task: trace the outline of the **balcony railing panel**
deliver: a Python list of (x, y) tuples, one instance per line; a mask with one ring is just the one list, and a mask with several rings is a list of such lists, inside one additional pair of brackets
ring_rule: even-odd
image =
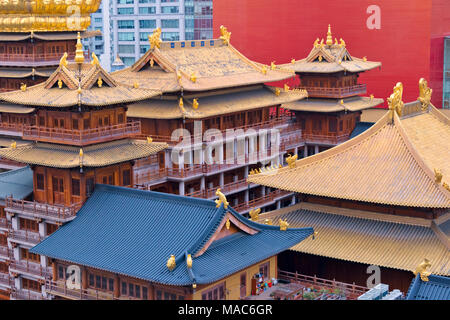
[[(47, 53), (39, 54), (35, 53), (25, 54), (27, 53), (21, 54), (16, 54), (2, 53), (0, 56), (0, 65), (14, 65), (18, 62), (22, 62), (24, 66), (40, 64), (45, 65), (50, 65), (59, 63), (59, 62), (63, 55), (63, 53)], [(84, 57), (86, 61), (90, 61), (91, 57), (89, 52), (84, 52)], [(69, 53), (67, 59), (69, 61), (73, 61), (75, 57), (75, 53)]]
[(365, 84), (358, 84), (353, 86), (343, 87), (332, 88), (324, 87), (299, 87), (299, 88), (307, 91), (309, 97), (328, 98), (343, 98), (358, 95), (367, 94), (367, 88)]
[(276, 199), (290, 194), (293, 192), (281, 190), (274, 190), (264, 196), (250, 200), (250, 201), (239, 204), (233, 208), (237, 211), (241, 213), (249, 210), (253, 208), (257, 208), (263, 206), (268, 203), (272, 202)]
[(36, 217), (49, 218), (60, 221), (65, 221), (70, 220), (74, 218), (77, 212), (81, 207), (80, 203), (69, 206), (57, 205), (53, 205), (41, 203), (34, 201), (17, 200), (10, 197), (5, 200), (5, 204), (6, 211), (20, 212), (20, 214), (27, 215), (32, 217)]
[(38, 292), (30, 290), (22, 289), (18, 289), (14, 288), (11, 293), (12, 298), (16, 299), (17, 300), (44, 300), (44, 298), (41, 292)]
[(115, 140), (119, 138), (123, 138), (137, 136), (141, 133), (141, 124), (139, 120), (122, 124), (113, 125), (83, 130), (74, 130), (36, 126), (23, 126), (23, 138), (25, 139), (39, 141), (64, 143), (74, 145), (84, 145)]
[(117, 299), (112, 292), (108, 293), (96, 290), (90, 289), (68, 289), (65, 281), (55, 281), (47, 280), (45, 284), (45, 288), (46, 292), (53, 295), (65, 297), (70, 299), (79, 300), (110, 300)]
[(50, 278), (52, 275), (52, 268), (50, 267), (44, 267), (38, 263), (27, 261), (29, 260), (24, 260), (20, 261), (12, 260), (10, 266), (10, 270), (17, 271), (25, 273), (27, 273), (46, 278)]
[(325, 135), (309, 133), (304, 133), (303, 135), (306, 142), (309, 143), (320, 143), (334, 145), (344, 142), (348, 140), (350, 135), (349, 134), (339, 135)]
[(27, 242), (28, 243), (37, 244), (43, 240), (45, 239), (37, 232), (34, 232), (26, 230), (10, 230), (8, 233), (8, 237), (12, 240)]
[(0, 284), (4, 286), (11, 286), (13, 283), (13, 281), (9, 273), (6, 273), (0, 272)]

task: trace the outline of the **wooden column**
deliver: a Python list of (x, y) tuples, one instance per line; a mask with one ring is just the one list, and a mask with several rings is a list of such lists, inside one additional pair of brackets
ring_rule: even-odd
[(82, 274), (82, 281), (81, 279), (82, 285), (82, 289), (87, 289), (88, 287), (88, 278), (87, 273), (88, 275), (88, 269), (84, 267), (83, 266), (81, 270)]
[(52, 265), (52, 269), (53, 275), (52, 274), (53, 280), (54, 281), (58, 280), (57, 279), (57, 265), (56, 261), (53, 261)]
[(119, 275), (116, 274), (114, 278), (114, 296), (115, 298), (119, 298), (120, 296), (120, 279)]

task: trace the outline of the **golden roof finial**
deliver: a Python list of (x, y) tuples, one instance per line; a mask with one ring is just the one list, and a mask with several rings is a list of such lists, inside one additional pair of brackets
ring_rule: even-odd
[(363, 58), (364, 63), (365, 62), (367, 62), (367, 57), (365, 55)]
[(284, 91), (287, 92), (288, 92), (290, 88), (288, 84), (284, 84)]
[(318, 37), (314, 42), (314, 44), (313, 44), (315, 48), (317, 48), (321, 45), (319, 45), (319, 41), (320, 41)]
[(297, 61), (293, 58), (292, 60), (291, 60), (292, 65), (293, 64)]
[(372, 94), (370, 94), (370, 101), (373, 101), (374, 99), (374, 95)]
[(335, 38), (334, 46), (335, 45), (339, 45), (337, 38)]
[(139, 88), (139, 84), (136, 80), (133, 84), (133, 86), (136, 90), (137, 89)]
[(84, 57), (83, 46), (81, 42), (81, 39), (80, 32), (78, 32), (77, 37), (76, 51), (75, 58), (75, 62), (79, 64), (85, 63), (84, 62)]
[(154, 65), (154, 60), (152, 57), (150, 60), (150, 67), (152, 68)]
[(220, 38), (223, 42), (225, 45), (229, 45), (230, 43), (231, 36), (231, 32), (228, 32), (227, 28), (225, 26), (221, 25), (220, 27), (220, 31), (221, 35)]
[(161, 28), (158, 28), (153, 31), (153, 34), (148, 36), (149, 41), (151, 50), (152, 49), (157, 48), (161, 48), (160, 47), (162, 40), (160, 39), (161, 33)]
[(193, 260), (190, 253), (189, 255), (188, 253), (187, 257), (187, 261), (186, 259), (187, 266), (189, 269), (192, 268)]
[(226, 223), (225, 225), (227, 230), (229, 230), (231, 225), (230, 222), (229, 218), (227, 218)]
[(24, 83), (21, 83), (20, 89), (23, 91), (26, 91), (27, 87), (28, 86)]
[(275, 61), (272, 61), (271, 64), (271, 70), (275, 70), (276, 68)]
[(419, 264), (414, 272), (414, 275), (417, 276), (417, 274), (421, 274), (420, 275), (421, 280), (426, 282), (429, 281), (428, 276), (432, 273), (426, 270), (430, 267), (431, 267), (431, 264), (429, 260), (425, 258), (422, 263)]
[(99, 88), (101, 88), (103, 83), (102, 79), (103, 78), (99, 77), (97, 83)]
[(224, 205), (224, 208), (227, 209), (229, 204), (229, 203), (226, 198), (224, 194), (222, 193), (220, 188), (218, 188), (216, 192), (216, 196), (220, 197), (218, 198), (220, 199), (215, 200), (216, 206), (216, 208), (219, 208), (223, 202)]
[(183, 99), (184, 98), (180, 97), (179, 102), (179, 108), (181, 109), (182, 113), (185, 113), (186, 111), (184, 107), (184, 104)]
[(149, 144), (153, 142), (152, 138), (151, 137), (147, 137), (147, 143)]
[(441, 183), (443, 175), (440, 169), (436, 169), (435, 167), (434, 171), (435, 177), (435, 182), (439, 184)]
[(275, 95), (278, 96), (279, 96), (281, 92), (280, 88), (275, 88)]
[(333, 43), (332, 35), (331, 30), (331, 26), (329, 23), (328, 28), (327, 37), (326, 44), (327, 46), (331, 46)]
[(16, 141), (13, 141), (10, 146), (10, 147), (14, 149), (18, 146), (17, 145)]
[(61, 58), (60, 61), (59, 66), (62, 67), (62, 66), (67, 67), (68, 61), (67, 63), (67, 59), (68, 55), (66, 51)]
[(193, 99), (193, 107), (194, 109), (198, 109), (199, 105), (199, 104), (197, 99)]
[(258, 209), (254, 209), (250, 210), (249, 214), (251, 218), (252, 221), (258, 221), (259, 215), (261, 211), (261, 210), (259, 207)]
[(296, 161), (298, 157), (299, 156), (295, 155), (289, 154), (290, 155), (286, 158), (286, 162), (288, 163), (289, 168), (295, 168), (296, 166)]
[(196, 74), (195, 76), (195, 72), (192, 72), (190, 76), (190, 80), (195, 83), (197, 79)]
[(94, 52), (92, 52), (92, 59), (91, 64), (94, 66), (100, 66), (100, 63), (98, 58)]
[(273, 224), (271, 219), (265, 219), (264, 222), (264, 224), (268, 225), (272, 225)]
[(286, 231), (289, 225), (289, 222), (288, 224), (287, 219), (283, 220), (280, 217), (279, 222), (281, 232), (282, 231)]
[(172, 254), (168, 260), (166, 265), (169, 270), (170, 271), (171, 271), (176, 268), (175, 256), (173, 255)]
[(338, 45), (342, 48), (345, 48), (346, 46), (346, 45), (345, 41), (341, 38), (340, 39), (340, 45)]
[(265, 76), (267, 73), (267, 68), (264, 64), (261, 69), (261, 71)]
[[(387, 100), (388, 102), (389, 110), (391, 110), (391, 113), (395, 111), (400, 117), (402, 114), (402, 112), (404, 104), (402, 100), (403, 86), (401, 82), (398, 82), (393, 89), (393, 93), (391, 95)], [(393, 113), (392, 114), (393, 117)]]
[(429, 105), (431, 101), (432, 89), (428, 87), (427, 81), (423, 78), (422, 77), (419, 81), (419, 92), (420, 94), (418, 100), (421, 102), (422, 106), (422, 110), (425, 111), (427, 110)]
[(84, 153), (82, 148), (80, 148), (79, 152), (79, 156), (80, 158), (83, 157)]
[(63, 83), (61, 79), (59, 79), (57, 83), (59, 88), (61, 89), (63, 84)]

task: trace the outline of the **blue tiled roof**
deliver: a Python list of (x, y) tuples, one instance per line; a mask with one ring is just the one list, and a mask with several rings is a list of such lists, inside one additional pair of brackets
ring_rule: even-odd
[(408, 291), (406, 298), (408, 300), (450, 300), (450, 278), (442, 276), (434, 275), (428, 276), (429, 281), (425, 282), (421, 280), (419, 273), (413, 280)]
[[(279, 227), (259, 224), (245, 218), (229, 207), (228, 211), (241, 222), (250, 227), (259, 230), (255, 235), (239, 232), (216, 241), (201, 255), (193, 260), (192, 273), (186, 268), (185, 255), (190, 254), (195, 255), (212, 236), (225, 216), (227, 211), (222, 207), (216, 208), (214, 201), (105, 185), (96, 185), (95, 191), (78, 213), (76, 218), (59, 229), (49, 237), (33, 248), (32, 252), (53, 258), (164, 284), (175, 285), (205, 284), (214, 282), (285, 250), (300, 242), (314, 232), (312, 228), (294, 228), (280, 232)], [(172, 254), (176, 256), (177, 266), (171, 273), (166, 266), (167, 260)]]
[(368, 129), (375, 123), (372, 122), (357, 122), (355, 127), (351, 134), (350, 135), (350, 139), (354, 138)]
[(26, 167), (1, 173), (0, 174), (0, 199), (4, 199), (7, 197), (12, 195), (14, 199), (24, 199), (33, 192), (33, 173), (30, 167)]

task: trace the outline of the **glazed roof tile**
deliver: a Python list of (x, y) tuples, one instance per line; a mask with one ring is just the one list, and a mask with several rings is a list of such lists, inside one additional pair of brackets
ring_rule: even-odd
[(431, 264), (429, 271), (435, 274), (450, 276), (450, 248), (439, 237), (432, 228), (432, 221), (424, 219), (394, 216), (372, 212), (354, 210), (307, 203), (301, 203), (293, 207), (289, 207), (258, 216), (260, 221), (272, 218), (274, 225), (278, 225), (279, 218), (286, 219), (290, 226), (294, 228), (311, 227), (318, 233), (315, 239), (309, 238), (290, 249), (295, 251), (337, 259), (410, 271), (415, 271), (416, 267), (426, 258), (430, 260)]
[(419, 274), (418, 274), (411, 283), (408, 292), (406, 296), (406, 300), (450, 300), (450, 278), (441, 276), (433, 275), (428, 275), (428, 281), (422, 281)]
[[(212, 40), (168, 42), (162, 42), (160, 48), (151, 49), (145, 54), (131, 67), (111, 73), (117, 81), (130, 85), (137, 81), (143, 88), (154, 89), (160, 89), (164, 92), (174, 92), (182, 90), (191, 91), (200, 91), (218, 89), (271, 82), (283, 80), (293, 77), (294, 73), (287, 70), (273, 70), (268, 66), (253, 62), (236, 50), (231, 44), (226, 45), (220, 39)], [(190, 78), (193, 73), (197, 79), (194, 83)], [(154, 67), (149, 65), (153, 59)], [(178, 72), (182, 78), (177, 78)], [(267, 70), (263, 74), (263, 68)]]
[[(82, 163), (83, 167), (100, 167), (132, 160), (143, 158), (163, 150), (169, 146), (165, 143), (148, 143), (142, 140), (123, 139), (118, 141), (96, 144), (83, 148), (83, 154)], [(11, 148), (0, 149), (0, 156), (12, 160), (23, 163), (39, 165), (58, 168), (74, 168), (80, 166), (80, 148), (71, 146), (37, 142)]]
[[(179, 286), (211, 283), (277, 254), (296, 244), (312, 234), (312, 228), (290, 229), (281, 232), (278, 227), (258, 224), (243, 217), (229, 207), (227, 211), (222, 206), (217, 209), (214, 201), (155, 192), (102, 185), (96, 185), (95, 191), (77, 214), (76, 218), (63, 226), (42, 242), (33, 248), (31, 252), (68, 262), (126, 275), (153, 282)], [(200, 255), (196, 256), (222, 224), (229, 214), (240, 223), (257, 232), (253, 235), (240, 231), (214, 242)], [(171, 254), (176, 257), (176, 268), (172, 271), (167, 270), (166, 263)], [(193, 259), (192, 274), (187, 270), (185, 254), (192, 254)]]
[[(368, 130), (342, 144), (321, 153), (296, 161), (296, 168), (285, 167), (278, 170), (249, 176), (249, 182), (295, 192), (320, 196), (389, 205), (430, 208), (450, 208), (450, 191), (444, 188), (442, 184), (435, 181), (434, 169), (439, 169), (444, 173), (443, 182), (448, 182), (450, 147), (448, 119), (431, 105), (429, 109), (400, 118), (395, 111), (392, 121), (390, 111)], [(416, 107), (414, 102), (408, 106)], [(420, 145), (426, 141), (427, 145)], [(428, 152), (433, 154), (424, 155)]]
[(16, 199), (23, 199), (30, 195), (33, 191), (33, 172), (29, 166), (22, 168), (0, 173), (0, 199), (5, 199), (10, 196)]

